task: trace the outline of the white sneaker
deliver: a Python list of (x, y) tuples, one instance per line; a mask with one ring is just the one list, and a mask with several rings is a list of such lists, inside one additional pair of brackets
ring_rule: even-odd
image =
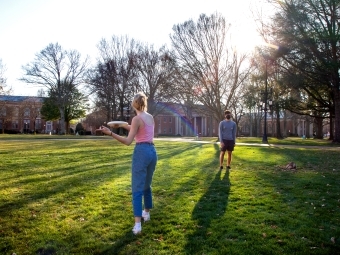
[(144, 221), (149, 221), (150, 219), (150, 213), (143, 210), (142, 215), (142, 217)]
[(137, 235), (137, 234), (141, 233), (142, 229), (141, 225), (135, 225), (133, 229), (132, 230), (133, 234)]

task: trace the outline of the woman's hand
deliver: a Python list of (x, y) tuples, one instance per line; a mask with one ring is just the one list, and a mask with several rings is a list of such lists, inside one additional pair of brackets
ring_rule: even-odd
[(107, 135), (110, 135), (111, 134), (111, 130), (108, 128), (104, 126), (100, 126), (100, 128), (95, 130), (98, 131), (103, 131), (101, 132)]

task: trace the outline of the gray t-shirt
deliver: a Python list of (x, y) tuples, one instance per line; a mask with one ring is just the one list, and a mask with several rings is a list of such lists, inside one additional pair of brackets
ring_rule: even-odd
[(223, 139), (224, 140), (233, 140), (235, 144), (236, 140), (236, 128), (237, 130), (236, 124), (235, 122), (231, 120), (227, 121), (228, 120), (224, 120), (220, 122), (219, 127), (219, 139), (221, 143)]

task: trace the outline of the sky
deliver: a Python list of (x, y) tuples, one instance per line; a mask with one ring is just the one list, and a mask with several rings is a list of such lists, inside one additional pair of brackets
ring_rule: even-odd
[(221, 13), (232, 27), (233, 38), (241, 50), (250, 50), (261, 43), (261, 39), (257, 34), (254, 20), (251, 10), (255, 8), (261, 8), (262, 0), (139, 0), (16, 0), (0, 0), (0, 58), (6, 67), (5, 76), (7, 80), (7, 85), (13, 89), (12, 95), (31, 96), (36, 96), (39, 87), (27, 84), (18, 80), (24, 73), (21, 67), (32, 62), (37, 54), (51, 43), (58, 43), (66, 50), (77, 50), (84, 57), (89, 56), (94, 65), (98, 54), (97, 45), (102, 38), (110, 39), (113, 35), (118, 36), (127, 36), (132, 39), (145, 43), (152, 44), (157, 47), (164, 45), (171, 47), (169, 36), (172, 32), (172, 27), (191, 19), (197, 21), (199, 15), (203, 13), (209, 16), (214, 13)]

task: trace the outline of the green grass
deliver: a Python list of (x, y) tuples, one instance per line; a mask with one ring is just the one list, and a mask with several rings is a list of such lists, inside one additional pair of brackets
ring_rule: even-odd
[[(269, 137), (268, 138), (268, 143), (270, 144), (285, 145), (289, 145), (310, 146), (324, 146), (339, 147), (339, 144), (331, 143), (333, 142), (327, 139), (312, 139), (314, 138), (307, 139), (303, 139), (299, 137), (288, 137), (284, 139), (280, 139)], [(237, 138), (237, 142), (240, 143), (262, 143), (262, 138), (258, 137), (243, 137), (241, 138)]]
[[(219, 171), (218, 157), (219, 153), (217, 143), (205, 144), (155, 141), (159, 159), (153, 182), (154, 201), (155, 207), (151, 213), (151, 221), (143, 224), (143, 234), (134, 236), (131, 232), (133, 225), (130, 184), (130, 168), (133, 146), (124, 146), (113, 140), (103, 138), (91, 140), (50, 140), (42, 139), (0, 140), (0, 254), (164, 254), (340, 254), (340, 169), (338, 148), (319, 149), (315, 148), (298, 148), (236, 146), (231, 171)], [(293, 160), (297, 165), (297, 171), (284, 171), (283, 166)]]
[[(72, 135), (57, 135), (39, 134), (35, 135), (29, 134), (18, 134), (16, 135), (0, 134), (0, 140), (17, 140), (46, 139), (77, 139), (81, 140), (88, 139), (106, 139), (110, 137), (106, 136), (90, 136), (78, 135), (80, 136)], [(311, 146), (322, 146), (339, 147), (339, 144), (333, 144), (331, 140), (325, 139), (303, 139), (299, 137), (288, 137), (284, 139), (280, 139), (268, 137), (268, 143), (276, 145), (288, 145)], [(262, 137), (238, 137), (236, 142), (239, 143), (262, 144)], [(183, 137), (173, 136), (169, 137), (165, 136), (161, 136), (160, 139), (164, 139), (168, 138), (175, 139), (183, 139), (189, 141), (193, 141), (197, 139), (194, 137)], [(216, 142), (218, 137), (200, 137), (198, 140), (208, 142)]]

